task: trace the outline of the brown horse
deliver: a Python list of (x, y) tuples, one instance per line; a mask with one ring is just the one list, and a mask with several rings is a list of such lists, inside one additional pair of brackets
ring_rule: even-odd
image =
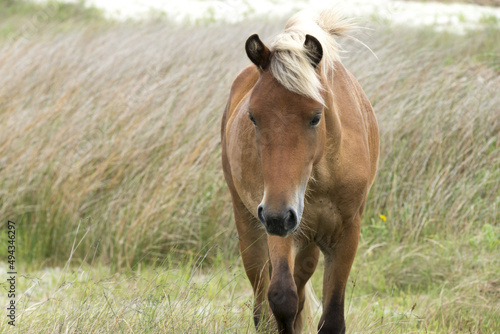
[(246, 41), (246, 52), (253, 64), (244, 69), (234, 81), (222, 120), (222, 162), (225, 178), (231, 194), (241, 253), (246, 272), (254, 291), (254, 322), (259, 331), (270, 315), (269, 305), (280, 333), (300, 333), (306, 318), (303, 311), (306, 299), (312, 298), (305, 285), (315, 270), (320, 252), (324, 253), (325, 263), (323, 285), (323, 312), (318, 328), (320, 333), (345, 333), (344, 306), (345, 288), (358, 244), (361, 217), (369, 190), (375, 177), (379, 151), (378, 125), (371, 104), (353, 75), (345, 69), (339, 60), (338, 44), (333, 36), (343, 36), (350, 25), (329, 10), (314, 17), (299, 14), (291, 18), (283, 32), (275, 37), (268, 49), (255, 34)]

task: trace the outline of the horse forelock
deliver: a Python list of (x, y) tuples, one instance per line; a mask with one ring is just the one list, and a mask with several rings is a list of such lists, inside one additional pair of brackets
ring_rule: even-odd
[[(337, 10), (326, 10), (317, 15), (306, 12), (298, 13), (289, 20), (284, 31), (276, 36), (271, 43), (272, 55), (270, 66), (271, 73), (278, 82), (290, 91), (303, 95), (325, 104), (322, 92), (324, 88), (321, 82), (321, 77), (326, 78), (329, 71), (333, 69), (335, 61), (340, 61), (340, 48), (334, 36), (343, 36), (353, 25), (341, 16)], [(323, 56), (319, 65), (319, 71), (311, 65), (310, 59), (304, 46), (307, 33), (313, 36), (322, 44)]]

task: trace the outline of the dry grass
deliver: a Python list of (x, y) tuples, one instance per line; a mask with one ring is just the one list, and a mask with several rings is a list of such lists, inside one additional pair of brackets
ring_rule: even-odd
[[(165, 268), (192, 266), (181, 261), (207, 254), (204, 262), (225, 269), (227, 258), (236, 263), (237, 249), (229, 196), (220, 168), (219, 123), (232, 80), (248, 62), (243, 47), (246, 37), (258, 31), (265, 41), (282, 28), (282, 23), (247, 22), (241, 24), (180, 27), (161, 22), (105, 25), (92, 24), (76, 29), (68, 23), (50, 25), (28, 36), (0, 42), (0, 216), (16, 221), (18, 228), (18, 256), (26, 271), (33, 272), (47, 265), (63, 264), (71, 253), (73, 263), (111, 264), (113, 269), (136, 268), (172, 259)], [(361, 37), (378, 54), (378, 61), (359, 45), (346, 44), (345, 64), (358, 78), (375, 107), (381, 130), (381, 156), (379, 173), (367, 205), (360, 246), (350, 287), (348, 326), (353, 332), (488, 332), (500, 330), (499, 282), (500, 220), (500, 95), (499, 28), (492, 27), (464, 36), (436, 32), (377, 27), (371, 38)], [(69, 281), (75, 284), (95, 284), (92, 289), (65, 290), (55, 302), (44, 291), (61, 291), (55, 283), (24, 304), (28, 310), (36, 303), (46, 301), (46, 307), (25, 315), (32, 332), (82, 328), (92, 332), (96, 322), (108, 330), (136, 331), (150, 323), (149, 333), (162, 328), (157, 319), (171, 311), (162, 291), (153, 288), (128, 294), (137, 284), (124, 285), (122, 276), (108, 284), (100, 280), (109, 274), (90, 270), (96, 278), (83, 281), (77, 275)], [(184, 309), (211, 301), (202, 296), (207, 290), (222, 300), (218, 306), (234, 307), (232, 293), (212, 287), (208, 290), (199, 289), (176, 275), (164, 277), (151, 278), (152, 286), (178, 284), (190, 298), (177, 300)], [(225, 324), (220, 312), (188, 313), (170, 330), (189, 331), (197, 317), (203, 317), (197, 332), (219, 332), (221, 328), (248, 328), (249, 309), (245, 317), (231, 316)], [(131, 319), (127, 310), (132, 301), (145, 302), (153, 298), (159, 315)], [(229, 287), (247, 286), (243, 274), (234, 282), (226, 281)], [(78, 307), (84, 304), (91, 317), (83, 318)], [(314, 283), (317, 291), (322, 281), (317, 273)], [(102, 295), (100, 288), (110, 286), (109, 295)], [(54, 326), (56, 317), (64, 326)], [(72, 253), (74, 241), (80, 246)]]
[(499, 102), (500, 74), (499, 39), (498, 30), (486, 30), (463, 38), (450, 34), (435, 34), (429, 31), (415, 33), (402, 28), (391, 33), (391, 37), (374, 46), (380, 61), (376, 66), (365, 61), (354, 59), (347, 62), (363, 84), (377, 112), (381, 135), (381, 155), (380, 172), (374, 186), (368, 211), (377, 210), (390, 218), (390, 224), (386, 224), (390, 235), (397, 240), (418, 240), (433, 235), (450, 235), (464, 233), (473, 233), (484, 224), (498, 224), (500, 215), (500, 158), (499, 153), (500, 111)]
[(82, 250), (99, 243), (100, 260), (129, 266), (140, 259), (162, 256), (172, 249), (200, 249), (208, 242), (227, 239), (233, 232), (228, 194), (221, 176), (219, 162), (219, 119), (225, 104), (231, 80), (246, 63), (243, 51), (238, 47), (253, 28), (245, 26), (227, 27), (193, 28), (183, 29), (163, 24), (149, 24), (141, 26), (122, 26), (102, 32), (90, 29), (69, 32), (47, 40), (18, 40), (2, 47), (0, 100), (2, 132), (2, 216), (14, 217), (21, 225), (30, 227), (25, 233), (24, 248), (56, 262), (65, 259), (77, 225), (83, 223), (82, 232), (88, 232)]
[[(220, 170), (219, 121), (232, 79), (247, 62), (242, 46), (247, 35), (257, 31), (265, 35), (280, 29), (280, 25), (261, 25), (253, 24), (183, 28), (158, 23), (130, 26), (123, 25), (104, 30), (90, 28), (53, 36), (48, 34), (32, 40), (20, 39), (3, 46), (0, 66), (1, 150), (2, 187), (0, 215), (17, 220), (20, 225), (29, 227), (20, 231), (26, 257), (44, 258), (57, 263), (66, 259), (77, 227), (85, 237), (78, 257), (82, 258), (89, 249), (98, 245), (98, 259), (119, 266), (131, 266), (139, 260), (154, 260), (171, 251), (199, 251), (208, 244), (227, 240), (221, 246), (226, 251), (233, 249), (235, 244), (229, 197)], [(388, 233), (396, 239), (418, 240), (422, 236), (473, 231), (478, 224), (495, 224), (499, 218), (498, 97), (498, 49), (489, 50), (498, 40), (495, 30), (467, 37), (408, 32), (389, 32), (370, 41), (380, 62), (358, 47), (346, 59), (346, 63), (359, 78), (375, 106), (380, 123), (382, 148), (380, 170), (368, 208), (368, 216), (389, 215)]]

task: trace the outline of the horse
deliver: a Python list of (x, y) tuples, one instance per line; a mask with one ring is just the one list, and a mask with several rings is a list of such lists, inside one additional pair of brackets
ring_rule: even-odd
[(345, 333), (344, 301), (346, 285), (358, 244), (361, 220), (368, 193), (373, 183), (378, 165), (379, 145), (378, 125), (372, 105), (354, 76), (342, 65), (337, 37), (344, 36), (351, 27), (350, 22), (330, 9), (314, 15), (299, 13), (291, 17), (284, 28), (267, 47), (255, 33), (245, 42), (245, 52), (252, 63), (240, 73), (233, 82), (221, 124), (222, 167), (231, 196), (242, 261), (254, 294), (253, 318), (258, 332), (270, 323), (280, 333), (300, 333), (307, 319), (306, 310), (315, 297), (309, 281), (316, 268), (321, 251), (324, 256), (322, 313), (318, 326), (318, 333)]

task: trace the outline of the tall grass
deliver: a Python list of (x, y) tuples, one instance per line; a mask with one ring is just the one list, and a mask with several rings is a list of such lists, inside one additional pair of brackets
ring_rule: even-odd
[[(233, 78), (248, 62), (243, 47), (246, 38), (257, 31), (265, 41), (282, 29), (283, 23), (249, 22), (234, 25), (178, 26), (159, 21), (129, 24), (103, 24), (99, 23), (52, 23), (39, 26), (29, 37), (17, 34), (0, 37), (0, 218), (17, 221), (17, 252), (20, 263), (37, 268), (65, 263), (71, 253), (73, 262), (109, 264), (116, 268), (139, 268), (141, 264), (164, 265), (163, 258), (196, 259), (199, 254), (208, 254), (204, 261), (219, 264), (238, 255), (229, 195), (220, 168), (220, 120)], [(493, 26), (462, 36), (416, 29), (379, 27), (368, 36), (360, 36), (377, 54), (378, 60), (360, 45), (344, 42), (347, 51), (344, 62), (359, 80), (375, 108), (380, 125), (381, 151), (379, 172), (365, 210), (360, 247), (347, 293), (350, 297), (347, 321), (351, 331), (375, 332), (423, 330), (453, 333), (464, 331), (486, 332), (500, 328), (499, 308), (500, 278), (500, 142), (500, 32)], [(95, 303), (103, 308), (84, 311), (110, 330), (127, 326), (110, 322), (128, 318), (121, 313), (108, 317), (112, 312), (128, 310), (128, 298), (118, 309), (98, 291)], [(220, 312), (196, 330), (212, 332), (238, 325), (248, 328), (248, 322), (232, 316), (229, 327), (221, 327)], [(71, 303), (51, 310), (66, 320), (79, 322), (80, 313), (60, 313), (77, 307)], [(154, 291), (160, 315), (168, 314), (167, 300)], [(205, 302), (194, 293), (185, 308)], [(185, 323), (172, 323), (183, 331), (194, 326), (187, 317)], [(163, 328), (151, 314), (151, 331)], [(36, 329), (39, 322), (48, 325), (51, 319), (31, 318)], [(320, 275), (315, 275), (314, 285), (319, 293)], [(93, 322), (84, 322), (86, 330), (92, 330)], [(85, 288), (79, 296), (86, 301)], [(132, 294), (140, 302), (143, 295)], [(138, 328), (145, 323), (131, 323)]]
[[(153, 260), (172, 251), (197, 252), (209, 243), (218, 243), (225, 252), (234, 252), (236, 242), (229, 199), (220, 168), (219, 122), (232, 80), (247, 62), (242, 46), (246, 37), (256, 31), (269, 35), (281, 28), (279, 24), (251, 24), (182, 28), (159, 23), (132, 26), (118, 25), (103, 32), (92, 28), (60, 34), (52, 38), (18, 39), (2, 46), (0, 67), (1, 151), (2, 186), (0, 216), (16, 220), (20, 226), (20, 249), (26, 259), (46, 260), (54, 264), (66, 260), (78, 224), (84, 237), (77, 258), (83, 258), (92, 247), (97, 247), (99, 260), (129, 267), (138, 261)], [(374, 36), (370, 44), (379, 57), (379, 61), (357, 46), (346, 58), (346, 64), (357, 75), (376, 109), (381, 131), (381, 149), (380, 170), (367, 207), (364, 234), (391, 238), (418, 240), (429, 235), (472, 233), (485, 224), (495, 225), (499, 220), (499, 131), (498, 60), (482, 51), (498, 55), (498, 29), (464, 37), (442, 34), (438, 35), (408, 30)], [(380, 212), (390, 218), (386, 224), (377, 219)]]
[(198, 251), (209, 242), (231, 240), (220, 244), (226, 251), (231, 250), (234, 243), (230, 202), (220, 169), (219, 119), (225, 104), (232, 79), (246, 63), (242, 45), (246, 36), (257, 28), (250, 26), (191, 28), (184, 29), (160, 23), (130, 26), (118, 26), (98, 34), (92, 27), (81, 31), (72, 31), (44, 41), (19, 39), (2, 47), (1, 77), (2, 175), (1, 215), (19, 222), (23, 255), (28, 260), (35, 258), (57, 263), (66, 259), (78, 224), (82, 234), (87, 233), (77, 257), (83, 258), (92, 246), (98, 247), (99, 260), (127, 267), (140, 260), (154, 260), (173, 249), (180, 251)]
[[(402, 28), (390, 33), (390, 38), (377, 45), (377, 54), (380, 60), (376, 65), (355, 58), (347, 60), (353, 71), (358, 74), (377, 112), (381, 137), (381, 150), (380, 171), (371, 193), (370, 202), (367, 206), (368, 217), (382, 212), (390, 220), (382, 227), (393, 240), (420, 240), (426, 237), (439, 235), (448, 237), (461, 234), (473, 234), (485, 224), (497, 225), (500, 221), (500, 137), (499, 73), (500, 67), (500, 37), (496, 29), (489, 29), (463, 37), (450, 34), (438, 34), (428, 31), (412, 32)], [(364, 231), (369, 234), (369, 227)]]

